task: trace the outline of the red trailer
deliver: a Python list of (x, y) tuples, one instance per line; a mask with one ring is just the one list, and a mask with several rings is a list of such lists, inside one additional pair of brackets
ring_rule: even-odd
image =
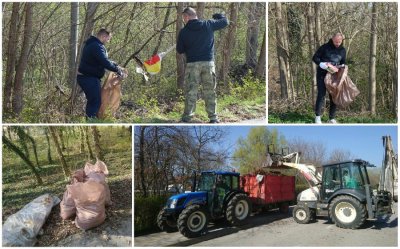
[(279, 208), (281, 212), (287, 212), (290, 202), (295, 201), (295, 177), (293, 176), (276, 175), (268, 174), (261, 174), (257, 175), (253, 174), (250, 174), (241, 176), (241, 185), (245, 192), (247, 192), (252, 203), (254, 208), (270, 209), (275, 207)]

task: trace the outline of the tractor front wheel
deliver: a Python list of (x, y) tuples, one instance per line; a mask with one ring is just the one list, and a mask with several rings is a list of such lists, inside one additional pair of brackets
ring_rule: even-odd
[(239, 226), (243, 225), (246, 221), (247, 217), (250, 215), (251, 211), (251, 203), (249, 199), (246, 194), (236, 194), (229, 202), (227, 206), (226, 213), (226, 218), (229, 223), (234, 226)]
[(353, 197), (344, 195), (336, 197), (331, 203), (329, 210), (331, 219), (338, 227), (350, 229), (356, 229), (363, 225), (365, 222), (367, 214), (366, 210), (365, 205)]
[(166, 232), (169, 233), (177, 231), (177, 227), (176, 220), (173, 219), (173, 217), (167, 216), (165, 216), (165, 211), (163, 208), (159, 213), (157, 217), (157, 224), (158, 226), (161, 230)]
[(179, 216), (178, 221), (178, 228), (182, 235), (188, 238), (192, 238), (200, 236), (207, 231), (208, 221), (208, 215), (205, 209), (198, 205), (192, 205), (183, 210)]
[(313, 212), (306, 206), (300, 206), (296, 205), (293, 209), (293, 217), (296, 222), (300, 224), (308, 224), (313, 218)]

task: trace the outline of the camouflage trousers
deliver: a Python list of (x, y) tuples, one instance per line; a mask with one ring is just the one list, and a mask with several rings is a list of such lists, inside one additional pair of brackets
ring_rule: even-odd
[(185, 71), (185, 108), (184, 113), (182, 119), (185, 121), (189, 121), (193, 116), (196, 109), (196, 105), (199, 85), (202, 84), (203, 90), (203, 94), (207, 113), (210, 120), (217, 120), (216, 107), (217, 107), (216, 92), (216, 82), (215, 65), (213, 61), (207, 62), (199, 62), (187, 63)]

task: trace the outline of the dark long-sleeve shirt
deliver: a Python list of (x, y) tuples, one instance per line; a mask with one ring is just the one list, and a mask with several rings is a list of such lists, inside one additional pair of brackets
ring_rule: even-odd
[(81, 59), (78, 71), (82, 74), (88, 76), (96, 77), (100, 79), (105, 75), (105, 69), (115, 72), (118, 72), (117, 64), (114, 63), (108, 59), (108, 55), (106, 49), (104, 45), (97, 37), (91, 36), (85, 43), (82, 53)]
[(228, 25), (228, 21), (226, 17), (220, 14), (215, 14), (212, 20), (200, 20), (196, 19), (190, 20), (188, 22), (183, 29), (179, 32), (177, 44), (176, 48), (178, 53), (185, 54), (188, 63), (192, 62), (203, 61), (214, 61), (214, 31), (224, 28)]

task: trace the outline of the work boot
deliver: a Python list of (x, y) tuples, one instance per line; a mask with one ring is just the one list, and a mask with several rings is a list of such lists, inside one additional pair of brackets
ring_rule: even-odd
[(334, 119), (330, 119), (328, 122), (328, 123), (333, 124), (337, 124), (338, 122)]
[(211, 124), (215, 124), (220, 123), (218, 119), (212, 119), (214, 120), (210, 120), (209, 123)]
[(191, 119), (186, 117), (182, 117), (180, 121), (184, 123), (190, 123)]
[(316, 116), (315, 119), (315, 123), (318, 124), (322, 124), (321, 120), (321, 116)]

